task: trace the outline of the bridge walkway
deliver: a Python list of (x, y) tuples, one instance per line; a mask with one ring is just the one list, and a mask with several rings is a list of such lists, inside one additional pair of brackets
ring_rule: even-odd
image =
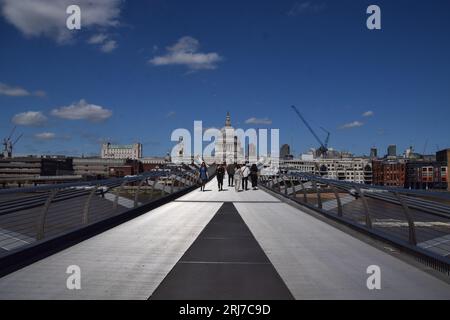
[[(235, 192), (234, 188), (226, 187), (224, 191), (218, 192), (215, 179), (206, 185), (207, 192), (196, 190), (176, 200), (8, 275), (0, 279), (0, 299), (122, 299), (221, 298), (340, 299), (450, 299), (450, 285), (424, 271), (282, 201), (261, 190)], [(381, 270), (381, 290), (369, 290), (366, 285), (367, 276), (366, 270), (369, 265), (378, 265)], [(81, 290), (68, 290), (66, 268), (71, 265), (78, 265), (81, 270)], [(229, 271), (236, 266), (244, 266), (251, 272), (239, 271)], [(267, 266), (261, 275), (256, 270), (262, 265)], [(219, 222), (222, 214), (230, 216)], [(219, 241), (213, 237), (229, 239)], [(246, 239), (240, 242), (239, 237)]]

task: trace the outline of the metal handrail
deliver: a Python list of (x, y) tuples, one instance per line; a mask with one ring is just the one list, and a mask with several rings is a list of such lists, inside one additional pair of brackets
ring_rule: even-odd
[[(442, 200), (449, 199), (448, 195), (436, 192), (420, 192), (398, 188), (385, 188), (344, 181), (328, 179), (307, 173), (291, 171), (278, 175), (260, 176), (260, 182), (266, 188), (298, 203), (327, 215), (368, 233), (407, 248), (427, 261), (432, 261), (430, 265), (436, 264), (450, 275), (450, 249), (445, 245), (445, 241), (434, 240), (441, 238), (446, 239), (450, 238), (450, 206), (430, 199)], [(361, 201), (353, 206), (345, 205), (350, 201), (341, 197), (340, 193)], [(336, 200), (323, 201), (322, 194), (333, 194)], [(308, 201), (308, 194), (316, 194), (317, 204)], [(401, 228), (407, 228), (407, 240), (404, 240), (404, 233)], [(388, 226), (393, 223), (398, 225), (397, 229)], [(333, 204), (325, 206), (329, 201)], [(280, 188), (282, 183), (285, 188)], [(421, 200), (421, 196), (427, 198)]]
[[(36, 241), (44, 241), (48, 237), (52, 237), (74, 229), (83, 227), (134, 208), (156, 201), (173, 193), (194, 187), (194, 179), (196, 172), (192, 170), (177, 170), (173, 170), (147, 172), (133, 177), (115, 178), (73, 183), (58, 184), (46, 186), (41, 186), (0, 190), (0, 195), (4, 196), (0, 204), (0, 224), (4, 237), (0, 242), (0, 249), (5, 245), (17, 244), (17, 247), (24, 246), (31, 240), (24, 242), (17, 238), (18, 234)], [(130, 184), (134, 185), (134, 198), (119, 205), (119, 197), (124, 188)], [(151, 192), (142, 203), (137, 201), (145, 182), (151, 187)], [(154, 189), (159, 189), (160, 178), (172, 179), (171, 187), (163, 186), (157, 197)], [(106, 193), (114, 195), (105, 199)], [(56, 203), (63, 203), (53, 209)], [(65, 201), (69, 201), (67, 206), (63, 205)], [(15, 195), (10, 199), (6, 198), (11, 195)], [(0, 250), (0, 256), (5, 252)], [(98, 200), (94, 201), (98, 196)]]

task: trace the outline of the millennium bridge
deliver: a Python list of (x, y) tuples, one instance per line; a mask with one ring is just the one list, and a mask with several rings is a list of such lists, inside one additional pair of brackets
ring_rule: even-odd
[[(224, 191), (218, 191), (213, 167), (209, 168), (211, 178), (204, 192), (199, 190), (197, 168), (186, 167), (163, 171), (156, 171), (131, 177), (0, 190), (0, 299), (450, 299), (450, 196), (446, 193), (379, 187), (326, 179), (300, 172), (259, 177), (258, 189), (237, 192), (225, 183)], [(71, 265), (79, 269), (80, 287), (74, 289), (67, 285)], [(379, 286), (375, 288), (369, 285), (373, 265), (377, 268)]]

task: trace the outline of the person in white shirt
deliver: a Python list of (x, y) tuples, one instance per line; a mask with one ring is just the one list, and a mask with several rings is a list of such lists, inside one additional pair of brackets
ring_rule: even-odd
[(245, 165), (244, 165), (241, 170), (242, 170), (242, 188), (244, 191), (248, 190), (248, 180), (250, 173), (250, 169)]
[(234, 183), (235, 191), (238, 192), (239, 192), (240, 187), (241, 183), (242, 173), (241, 169), (239, 165), (236, 165), (235, 169), (234, 178)]

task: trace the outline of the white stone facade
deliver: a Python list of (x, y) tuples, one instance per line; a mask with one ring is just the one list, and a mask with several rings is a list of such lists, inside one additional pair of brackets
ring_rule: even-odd
[(131, 159), (136, 160), (142, 158), (142, 144), (136, 143), (129, 145), (116, 145), (109, 143), (103, 143), (101, 150), (101, 158), (106, 159)]
[(372, 163), (370, 159), (366, 158), (344, 158), (342, 159), (320, 159), (304, 160), (300, 159), (288, 160), (280, 160), (280, 167), (284, 170), (296, 170), (317, 175), (320, 175), (325, 178), (351, 182), (362, 183), (368, 184), (372, 183)]

